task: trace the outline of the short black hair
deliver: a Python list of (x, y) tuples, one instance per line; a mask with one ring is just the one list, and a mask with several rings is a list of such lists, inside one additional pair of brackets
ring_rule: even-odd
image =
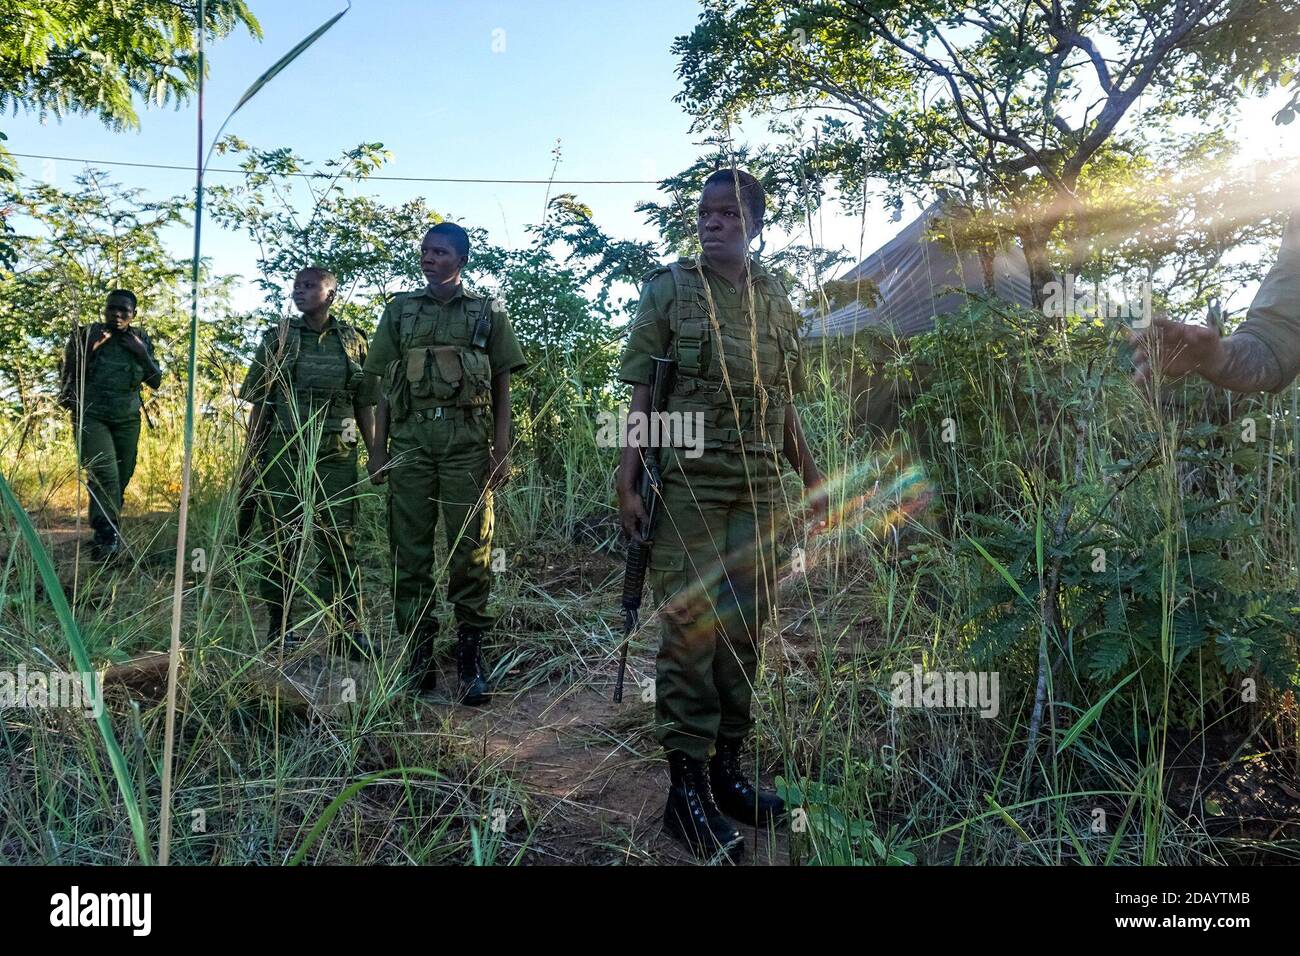
[(316, 277), (321, 284), (332, 289), (337, 289), (338, 283), (336, 275), (331, 271), (325, 268), (313, 265), (305, 267), (299, 270), (297, 275), (310, 274)]
[(740, 201), (749, 212), (754, 224), (761, 225), (764, 220), (766, 199), (764, 188), (757, 178), (742, 170), (735, 168), (724, 168), (714, 171), (705, 181), (704, 188), (719, 184), (727, 186), (737, 193)]
[(124, 289), (114, 289), (109, 292), (106, 297), (105, 302), (106, 307), (114, 298), (120, 298), (129, 300), (133, 312), (137, 309), (137, 297), (132, 291)]
[(467, 231), (458, 224), (444, 221), (433, 225), (426, 234), (434, 233), (447, 236), (451, 242), (458, 255), (468, 258), (470, 247), (470, 240)]

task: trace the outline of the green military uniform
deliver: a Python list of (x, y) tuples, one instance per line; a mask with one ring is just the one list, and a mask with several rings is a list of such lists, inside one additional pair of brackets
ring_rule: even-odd
[(435, 532), (441, 509), (450, 556), (448, 596), (460, 625), (484, 631), (494, 622), (486, 611), (490, 590), (490, 554), (493, 526), (492, 495), (487, 486), (494, 426), (490, 381), (498, 374), (524, 368), (524, 357), (504, 308), (495, 300), (463, 287), (448, 303), (439, 302), (427, 289), (397, 295), (385, 309), (371, 343), (365, 371), (381, 378), (390, 409), (389, 533), (393, 556), (395, 618), (399, 629), (406, 632), (429, 626), (433, 586)]
[(662, 509), (656, 528), (649, 575), (663, 624), (656, 683), (657, 733), (665, 749), (705, 761), (718, 740), (740, 741), (751, 728), (750, 708), (762, 624), (770, 617), (776, 577), (774, 505), (779, 501), (779, 461), (782, 453), (785, 411), (803, 384), (796, 317), (783, 284), (752, 261), (747, 288), (734, 288), (729, 280), (689, 259), (649, 274), (622, 358), (620, 378), (631, 385), (652, 383), (652, 357), (669, 356), (677, 362), (676, 380), (665, 410), (702, 415), (704, 452), (694, 459), (679, 448), (662, 450)]
[[(96, 321), (82, 335), (72, 334), (65, 350), (60, 402), (73, 411), (81, 466), (86, 469), (90, 494), (89, 514), (96, 541), (102, 544), (116, 540), (125, 489), (135, 470), (141, 418), (140, 385), (147, 383), (152, 389), (161, 385), (161, 375), (147, 369), (123, 343), (124, 333), (113, 333), (99, 348), (92, 347), (109, 327)], [(146, 332), (132, 325), (129, 330), (139, 336), (152, 360), (153, 346)]]
[(354, 408), (376, 404), (378, 390), (363, 370), (366, 359), (366, 340), (357, 328), (330, 317), (320, 331), (312, 329), (301, 315), (264, 334), (239, 395), (249, 402), (264, 403), (264, 414), (272, 416), (258, 457), (262, 480), (260, 513), (266, 530), (260, 587), (276, 628), (292, 601), (295, 585), (305, 577), (299, 568), (308, 541), (317, 534), (323, 553), (312, 592), (320, 607), (331, 608), (340, 601), (344, 626), (357, 625), (359, 590), (354, 555), (354, 534), (358, 495), (358, 436)]
[(1288, 387), (1300, 372), (1300, 211), (1291, 215), (1283, 235), (1277, 261), (1263, 280), (1249, 308), (1246, 321), (1237, 328), (1233, 335), (1247, 334), (1255, 336), (1269, 348), (1277, 362), (1281, 374), (1279, 383), (1274, 391), (1279, 392)]

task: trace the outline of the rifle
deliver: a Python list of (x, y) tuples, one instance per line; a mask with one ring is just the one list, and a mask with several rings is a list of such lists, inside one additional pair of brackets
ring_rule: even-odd
[[(621, 703), (631, 636), (637, 628), (647, 567), (650, 559), (661, 491), (660, 449), (653, 442), (643, 451), (643, 468), (639, 485), (639, 493), (647, 515), (645, 541), (633, 540), (629, 543), (621, 604), (624, 614), (624, 634), (620, 649), (620, 660), (613, 698), (614, 703)], [(654, 357), (655, 366), (652, 389), (651, 412), (662, 412), (666, 403), (675, 362), (671, 359)]]
[(146, 423), (149, 429), (152, 430), (155, 428), (155, 424), (148, 410), (148, 404), (143, 397), (142, 386), (137, 388), (137, 394), (140, 399), (142, 412)]

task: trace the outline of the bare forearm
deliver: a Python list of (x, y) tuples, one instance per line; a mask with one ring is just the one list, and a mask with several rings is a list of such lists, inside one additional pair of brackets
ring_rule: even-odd
[(373, 406), (354, 407), (354, 415), (361, 438), (365, 445), (368, 454), (374, 454), (375, 430), (375, 414)]
[(511, 405), (510, 372), (502, 372), (492, 379), (492, 391), (494, 422), (494, 433), (493, 446), (499, 450), (509, 449), (511, 424)]
[[(641, 452), (639, 447), (633, 445), (629, 442), (622, 450), (617, 477), (617, 485), (620, 491), (629, 492), (635, 491), (641, 472)], [(639, 412), (644, 415), (649, 413), (652, 399), (652, 389), (650, 385), (637, 384), (633, 386), (633, 390), (629, 415)]]
[(793, 404), (786, 407), (783, 440), (783, 454), (792, 467), (801, 477), (805, 483), (809, 483), (809, 479), (820, 480), (821, 475), (806, 440), (797, 411)]
[(389, 405), (386, 398), (381, 395), (373, 413), (373, 431), (371, 443), (369, 447), (370, 454), (374, 454), (376, 450), (381, 451), (386, 451), (388, 446), (389, 430)]
[(1262, 340), (1251, 334), (1234, 334), (1224, 341), (1225, 358), (1221, 366), (1213, 371), (1203, 370), (1202, 375), (1217, 386), (1237, 392), (1272, 392), (1284, 385), (1281, 369), (1272, 351)]

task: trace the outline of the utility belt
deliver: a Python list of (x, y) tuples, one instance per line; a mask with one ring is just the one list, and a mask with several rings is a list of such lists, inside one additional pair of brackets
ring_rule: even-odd
[(444, 418), (450, 408), (474, 409), (490, 407), (491, 401), (491, 361), (486, 350), (470, 346), (444, 345), (409, 347), (402, 358), (389, 364), (385, 376), (385, 391), (394, 421), (401, 421), (419, 411), (429, 412), (442, 407)]
[(417, 409), (412, 410), (407, 417), (410, 420), (419, 422), (452, 419), (464, 421), (483, 414), (487, 406), (483, 405), (472, 406), (444, 405)]
[(788, 392), (781, 386), (755, 385), (751, 382), (743, 386), (735, 384), (729, 389), (725, 383), (688, 376), (680, 380), (668, 398), (666, 411), (699, 416), (702, 423), (702, 441), (705, 449), (767, 453), (779, 452), (784, 444), (784, 420), (786, 407), (790, 400)]
[(739, 405), (747, 402), (752, 404), (757, 402), (760, 397), (765, 397), (769, 404), (788, 404), (790, 399), (784, 385), (769, 385), (757, 384), (751, 381), (737, 381), (725, 382), (719, 379), (708, 379), (696, 376), (677, 374), (671, 396), (720, 396), (723, 403), (730, 405), (733, 399)]
[(289, 395), (281, 391), (272, 403), (275, 425), (282, 430), (296, 430), (315, 416), (319, 419), (321, 409), (325, 410), (323, 426), (325, 433), (342, 431), (344, 420), (352, 417), (351, 401), (348, 394), (336, 388), (294, 388)]

